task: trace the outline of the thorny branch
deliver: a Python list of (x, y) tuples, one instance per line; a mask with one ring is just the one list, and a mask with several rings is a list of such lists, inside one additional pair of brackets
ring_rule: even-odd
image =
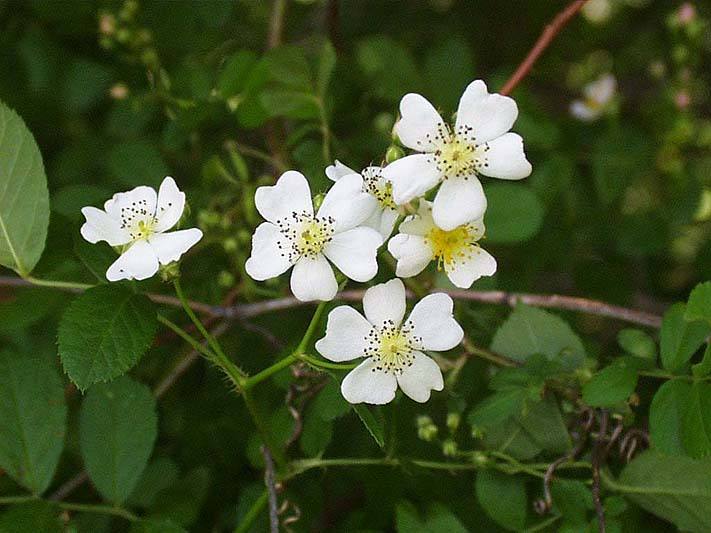
[(559, 12), (550, 23), (546, 26), (531, 50), (526, 57), (499, 92), (503, 95), (509, 95), (516, 87), (528, 74), (533, 66), (541, 55), (565, 26), (581, 9), (588, 0), (575, 0), (569, 4), (566, 8)]

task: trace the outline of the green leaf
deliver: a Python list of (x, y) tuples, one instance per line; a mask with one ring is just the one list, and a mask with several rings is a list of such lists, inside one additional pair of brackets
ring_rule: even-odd
[(38, 495), (44, 492), (52, 480), (64, 445), (67, 411), (64, 399), (64, 389), (60, 378), (50, 361), (42, 358), (0, 351), (0, 467), (21, 485)]
[(150, 518), (148, 519), (143, 519), (132, 524), (130, 529), (130, 533), (186, 533), (188, 531), (170, 519)]
[(260, 101), (270, 116), (283, 116), (295, 119), (314, 119), (319, 117), (319, 109), (316, 98), (312, 94), (308, 93), (294, 91), (290, 89), (275, 88), (273, 89), (265, 89), (260, 95)]
[(525, 528), (528, 502), (524, 482), (521, 478), (492, 470), (485, 470), (477, 473), (475, 484), (476, 495), (482, 508), (497, 524), (510, 531), (519, 531)]
[(303, 428), (299, 441), (301, 449), (306, 456), (312, 457), (324, 452), (331, 441), (333, 434), (333, 424), (322, 419), (312, 406), (306, 413), (304, 417)]
[(21, 118), (0, 101), (0, 265), (13, 269), (22, 276), (27, 276), (33, 269), (39, 260), (44, 248), (49, 222), (49, 195), (47, 187), (47, 181), (40, 151), (32, 135)]
[(286, 45), (269, 51), (265, 58), (266, 67), (269, 74), (269, 79), (289, 87), (293, 90), (299, 91), (308, 92), (313, 90), (312, 77), (311, 69), (306, 58), (303, 48), (291, 45)]
[(685, 448), (689, 455), (696, 458), (708, 456), (711, 452), (711, 384), (696, 382), (691, 385), (687, 406), (683, 413), (682, 426), (682, 439)]
[(705, 377), (711, 373), (711, 344), (707, 344), (703, 357), (701, 362), (696, 364), (692, 365), (692, 370), (693, 376), (697, 378), (701, 378)]
[(134, 507), (149, 508), (153, 503), (158, 493), (176, 483), (179, 477), (179, 468), (172, 460), (163, 457), (155, 459), (149, 463), (139, 481), (127, 501), (130, 506)]
[(38, 501), (11, 507), (0, 515), (0, 533), (61, 533), (65, 531), (59, 516), (59, 511), (57, 507), (48, 502)]
[(622, 472), (617, 482), (608, 483), (608, 488), (621, 493), (644, 509), (673, 523), (681, 530), (701, 533), (711, 531), (711, 463), (709, 459), (697, 460), (686, 457), (665, 455), (649, 450), (636, 457)]
[(157, 434), (157, 417), (155, 400), (149, 388), (126, 377), (121, 377), (110, 383), (97, 385), (90, 390), (82, 404), (80, 426), (80, 444), (85, 466), (93, 483), (105, 499), (116, 505), (122, 504), (129, 496), (139, 480), (151, 455)]
[(652, 338), (645, 332), (639, 329), (627, 328), (620, 331), (617, 336), (618, 344), (629, 353), (638, 357), (647, 358), (656, 358), (656, 344)]
[(495, 334), (491, 346), (493, 351), (519, 361), (525, 361), (534, 354), (542, 354), (552, 360), (559, 360), (566, 369), (578, 368), (584, 361), (585, 351), (579, 337), (574, 333), (567, 323), (558, 317), (541, 309), (519, 304)]
[(587, 522), (587, 515), (588, 511), (594, 508), (591, 491), (582, 481), (574, 480), (555, 479), (551, 485), (551, 494), (553, 499), (554, 507), (567, 521), (575, 524), (579, 524)]
[(489, 184), (485, 187), (488, 204), (485, 219), (487, 242), (495, 244), (509, 244), (527, 241), (537, 234), (543, 221), (544, 211), (543, 205), (533, 190), (520, 184), (501, 183)]
[(381, 415), (376, 416), (370, 408), (363, 404), (355, 404), (351, 406), (379, 447), (383, 449), (385, 442), (385, 438), (384, 423)]
[(621, 362), (616, 362), (596, 373), (583, 387), (583, 401), (588, 405), (594, 407), (613, 407), (621, 403), (626, 401), (635, 389), (638, 377), (637, 373), (635, 369)]
[(669, 380), (658, 389), (651, 402), (649, 412), (649, 420), (650, 440), (653, 447), (662, 452), (670, 454), (681, 455), (685, 453), (682, 437), (682, 419), (690, 403), (691, 384), (680, 380)]
[(438, 503), (431, 504), (427, 508), (424, 517), (421, 517), (416, 507), (410, 502), (406, 501), (402, 501), (397, 504), (395, 512), (396, 518), (396, 528), (399, 533), (467, 533), (467, 529), (462, 524), (456, 516), (446, 507)]
[(86, 390), (90, 385), (117, 377), (133, 367), (149, 348), (157, 329), (156, 313), (153, 304), (145, 296), (133, 293), (124, 286), (113, 284), (91, 288), (75, 299), (62, 317), (58, 333), (59, 352), (65, 372), (81, 390)]
[(525, 402), (529, 395), (528, 391), (523, 388), (517, 388), (499, 392), (488, 397), (475, 406), (468, 416), (468, 422), (474, 427), (489, 428), (505, 421), (511, 417), (521, 414)]
[(660, 348), (662, 365), (666, 370), (676, 371), (683, 367), (700, 347), (711, 332), (711, 324), (703, 321), (689, 322), (685, 320), (686, 308), (685, 303), (677, 303), (670, 307), (664, 315), (660, 335)]
[(684, 318), (688, 321), (693, 321), (702, 320), (711, 323), (711, 282), (705, 282), (697, 285), (690, 294), (688, 301)]
[(257, 57), (254, 52), (247, 50), (239, 50), (227, 59), (217, 81), (217, 88), (220, 94), (226, 98), (239, 94), (246, 88), (249, 73), (255, 66), (257, 62)]
[(355, 53), (358, 65), (365, 76), (370, 82), (369, 86), (376, 97), (394, 102), (400, 99), (406, 91), (417, 91), (422, 84), (418, 70), (409, 48), (384, 35), (376, 35), (364, 39), (357, 44)]
[(344, 415), (349, 412), (351, 407), (341, 394), (339, 384), (334, 380), (329, 380), (313, 401), (311, 408), (323, 421), (332, 421)]
[(211, 481), (209, 471), (202, 466), (194, 469), (176, 483), (157, 494), (155, 501), (150, 510), (151, 517), (168, 519), (182, 526), (187, 527), (193, 525), (197, 519), (207, 496)]

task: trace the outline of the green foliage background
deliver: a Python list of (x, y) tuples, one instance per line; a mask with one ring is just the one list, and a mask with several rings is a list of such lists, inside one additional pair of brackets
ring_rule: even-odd
[[(523, 136), (534, 174), (521, 183), (484, 182), (489, 202), (486, 247), (500, 263), (495, 277), (478, 281), (472, 289), (571, 294), (665, 315), (661, 331), (588, 314), (458, 302), (456, 315), (475, 344), (524, 363), (498, 372), (484, 359), (472, 358), (448, 376), (448, 388), (423, 407), (403, 397), (384, 409), (350, 409), (337, 392), (342, 372), (282, 371), (253, 391), (273, 441), (287, 444), (296, 424), (285, 403), (300, 410), (304, 428), (284, 452), (299, 476), (285, 480), (280, 498), (293, 531), (581, 531), (598, 529), (589, 489), (590, 469), (566, 469), (552, 485), (554, 509), (540, 517), (532, 506), (542, 495), (540, 473), (574, 445), (579, 404), (610, 411), (626, 428), (651, 432), (651, 449), (631, 460), (610, 453), (603, 492), (608, 531), (711, 531), (711, 351), (703, 349), (711, 327), (711, 287), (695, 285), (711, 277), (711, 103), (709, 9), (701, 4), (693, 24), (682, 26), (675, 16), (678, 2), (614, 2), (611, 17), (602, 24), (574, 18), (513, 94), (521, 112), (514, 129)], [(289, 295), (284, 278), (258, 285), (243, 273), (252, 231), (260, 220), (252, 201), (254, 190), (288, 168), (301, 169), (317, 192), (329, 186), (323, 170), (335, 157), (355, 169), (382, 162), (401, 96), (419, 91), (450, 116), (466, 83), (481, 77), (493, 92), (507, 79), (563, 2), (439, 1), (289, 1), (285, 6), (281, 45), (269, 47), (270, 22), (282, 2), (205, 0), (103, 1), (0, 0), (0, 99), (22, 117), (39, 146), (49, 184), (50, 224), (41, 260), (42, 218), (2, 212), (20, 232), (38, 226), (20, 269), (0, 250), (4, 265), (33, 278), (100, 284), (114, 252), (82, 241), (80, 207), (99, 204), (115, 192), (173, 175), (189, 197), (190, 218), (206, 235), (182, 262), (182, 283), (191, 299), (209, 303), (257, 301)], [(218, 370), (199, 360), (165, 390), (160, 386), (190, 347), (164, 328), (153, 338), (155, 307), (124, 287), (101, 287), (82, 297), (45, 287), (0, 289), (0, 504), (0, 531), (232, 531), (263, 495), (263, 457), (245, 405)], [(221, 339), (226, 352), (251, 375), (268, 366), (297, 346), (312, 314), (308, 306), (230, 322)], [(610, 70), (617, 77), (620, 94), (611, 112), (591, 124), (570, 118), (568, 105), (589, 81)], [(28, 492), (49, 497), (85, 467), (90, 475), (65, 501), (120, 506), (147, 519), (137, 522), (99, 512), (39, 501), (12, 506), (10, 497)], [(397, 458), (398, 465), (306, 470), (309, 458)], [(416, 460), (451, 461), (453, 442), (472, 469), (454, 473), (425, 467)], [(122, 301), (137, 329), (106, 326)], [(16, 184), (5, 153), (0, 153), (0, 184)], [(85, 359), (99, 355), (112, 364), (93, 375)], [(171, 293), (156, 279), (138, 284), (142, 292)], [(433, 268), (423, 277), (435, 287), (452, 288)], [(420, 438), (433, 428), (419, 417), (427, 414), (439, 429), (436, 439)], [(250, 530), (267, 531), (267, 514), (262, 510)], [(179, 310), (167, 309), (172, 321), (188, 324)], [(122, 344), (102, 344), (104, 331)], [(95, 386), (130, 369), (130, 376)], [(392, 277), (385, 264), (377, 280)], [(532, 473), (518, 462), (541, 465)], [(590, 461), (590, 446), (579, 457)]]

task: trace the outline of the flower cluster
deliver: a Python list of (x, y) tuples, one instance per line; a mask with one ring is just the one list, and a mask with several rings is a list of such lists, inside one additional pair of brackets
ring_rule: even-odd
[[(396, 276), (405, 278), (417, 275), (433, 261), (458, 288), (469, 288), (478, 278), (496, 273), (496, 259), (478, 245), (485, 232), (483, 218), (488, 204), (479, 176), (513, 180), (523, 179), (532, 172), (519, 135), (509, 132), (518, 115), (517, 104), (509, 97), (489, 93), (484, 82), (478, 80), (469, 84), (460, 100), (454, 124), (448, 124), (425, 98), (417, 94), (405, 94), (400, 104), (400, 118), (393, 129), (399, 144), (413, 151), (383, 167), (370, 166), (358, 173), (338, 161), (324, 170), (334, 183), (324, 196), (314, 201), (308, 181), (300, 172), (286, 171), (273, 186), (260, 186), (255, 193), (255, 207), (265, 220), (253, 233), (251, 254), (245, 265), (246, 272), (258, 282), (276, 277), (291, 269), (291, 289), (296, 299), (330, 301), (336, 297), (339, 283), (333, 266), (345, 277), (358, 282), (372, 281), (378, 271), (377, 253), (384, 244), (396, 261)], [(326, 336), (316, 343), (317, 352), (334, 362), (365, 358), (343, 381), (342, 393), (349, 402), (386, 403), (393, 399), (398, 386), (414, 401), (428, 401), (431, 390), (443, 389), (442, 371), (424, 352), (450, 350), (462, 341), (463, 331), (453, 316), (453, 302), (446, 293), (429, 294), (417, 304), (405, 322), (405, 287), (399, 278), (367, 289), (363, 299), (365, 318), (349, 306), (338, 307), (329, 314)], [(87, 220), (80, 232), (91, 243), (105, 241), (121, 254), (105, 274), (109, 281), (150, 278), (163, 266), (176, 261), (203, 236), (197, 228), (168, 232), (182, 217), (186, 196), (168, 176), (158, 190), (143, 186), (116, 195), (105, 203), (103, 210), (88, 206), (81, 210)], [(397, 225), (398, 234), (390, 238)]]

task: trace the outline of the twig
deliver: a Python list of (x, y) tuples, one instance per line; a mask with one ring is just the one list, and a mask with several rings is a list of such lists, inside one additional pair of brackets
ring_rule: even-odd
[[(611, 318), (648, 327), (659, 328), (662, 320), (660, 316), (652, 313), (611, 304), (597, 300), (554, 294), (515, 293), (499, 291), (451, 290), (441, 290), (457, 300), (474, 301), (496, 305), (507, 305), (513, 307), (519, 302), (536, 307), (567, 310)], [(231, 306), (215, 305), (192, 301), (188, 302), (192, 309), (204, 315), (226, 319), (249, 318), (272, 312), (314, 304), (310, 302), (302, 302), (293, 297), (285, 297), (252, 303), (244, 303)], [(32, 282), (19, 278), (0, 275), (0, 286), (23, 287), (34, 286)], [(180, 307), (179, 299), (171, 296), (159, 294), (147, 294), (150, 299), (158, 304)], [(344, 301), (361, 301), (365, 291), (357, 290), (341, 291), (335, 298)], [(56, 289), (76, 293), (82, 292), (82, 289), (61, 287), (52, 287)]]
[(88, 473), (84, 470), (82, 470), (59, 487), (48, 499), (52, 501), (61, 501), (89, 480)]
[(564, 9), (557, 14), (550, 23), (546, 26), (531, 50), (523, 61), (498, 93), (503, 95), (509, 95), (515, 88), (527, 75), (542, 53), (550, 44), (567, 23), (579, 12), (587, 0), (575, 0)]
[(606, 533), (606, 526), (604, 510), (601, 499), (600, 469), (605, 459), (605, 446), (604, 442), (606, 438), (609, 413), (606, 409), (602, 409), (600, 415), (599, 428), (592, 455), (592, 494), (598, 521), (598, 525), (599, 533)]
[(277, 498), (277, 494), (275, 478), (275, 469), (272, 456), (268, 448), (263, 445), (261, 449), (265, 464), (265, 472), (264, 479), (268, 494), (269, 511), (270, 531), (272, 533), (278, 533), (279, 529), (278, 503)]
[(267, 39), (267, 49), (273, 49), (281, 45), (286, 5), (286, 0), (273, 0), (271, 15), (269, 22), (269, 27)]

